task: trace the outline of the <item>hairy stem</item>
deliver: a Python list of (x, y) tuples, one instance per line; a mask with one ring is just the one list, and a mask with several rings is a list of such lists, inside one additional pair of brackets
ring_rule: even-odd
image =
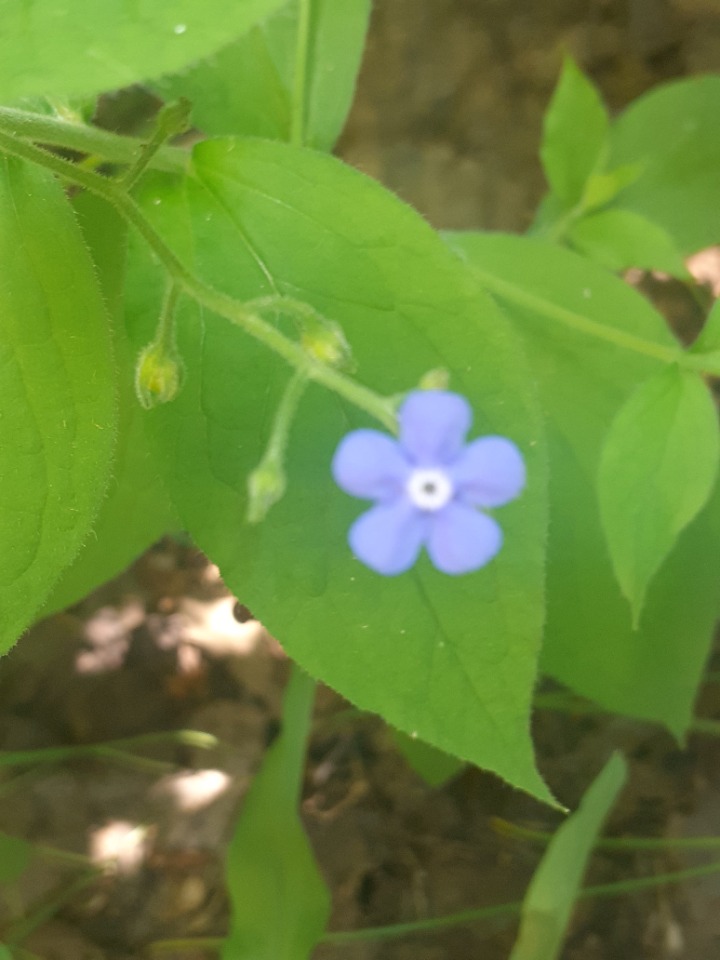
[(297, 370), (304, 370), (307, 378), (323, 385), (382, 423), (392, 431), (397, 428), (393, 401), (383, 397), (329, 366), (312, 359), (300, 345), (288, 338), (241, 302), (214, 289), (192, 273), (172, 251), (145, 216), (132, 197), (111, 180), (92, 171), (84, 169), (33, 144), (13, 137), (0, 130), (0, 150), (46, 168), (63, 178), (79, 185), (98, 195), (114, 206), (123, 217), (136, 228), (178, 287), (202, 306), (235, 324), (276, 353)]
[(681, 362), (682, 353), (680, 349), (649, 341), (622, 330), (604, 325), (581, 314), (546, 300), (534, 293), (487, 272), (473, 267), (473, 272), (488, 290), (511, 302), (529, 309), (538, 314), (561, 323), (570, 328), (587, 335), (664, 362)]
[[(43, 116), (8, 107), (0, 107), (0, 130), (7, 135), (80, 152), (99, 156), (108, 161), (123, 164), (132, 164), (145, 144), (141, 140), (116, 134), (94, 127), (67, 121), (57, 117)], [(155, 169), (171, 173), (186, 173), (190, 160), (189, 151), (174, 147), (162, 146), (155, 153), (149, 165)]]

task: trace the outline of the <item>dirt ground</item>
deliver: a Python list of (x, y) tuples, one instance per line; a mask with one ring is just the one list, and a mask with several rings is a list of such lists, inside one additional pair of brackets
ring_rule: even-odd
[[(288, 669), (280, 646), (223, 587), (216, 568), (189, 546), (168, 539), (147, 553), (130, 571), (71, 610), (38, 624), (0, 665), (0, 749), (13, 750), (86, 745), (182, 730), (204, 731), (218, 739), (214, 747), (160, 740), (39, 766), (0, 769), (0, 830), (39, 845), (19, 887), (0, 883), (0, 932), (25, 930), (25, 948), (44, 960), (125, 960), (145, 956), (198, 960), (216, 956), (214, 949), (163, 949), (162, 940), (220, 937), (228, 925), (222, 856), (244, 793), (278, 727), (282, 692)], [(537, 157), (542, 117), (565, 49), (570, 49), (598, 82), (614, 110), (663, 79), (720, 67), (720, 5), (714, 0), (551, 0), (378, 0), (357, 102), (339, 150), (344, 157), (396, 190), (439, 227), (525, 228), (544, 188)], [(330, 930), (348, 930), (426, 918), (520, 899), (542, 850), (498, 831), (495, 818), (551, 831), (559, 816), (476, 769), (465, 769), (439, 788), (430, 788), (409, 768), (381, 720), (355, 712), (333, 692), (320, 687), (301, 807), (303, 818), (334, 899)], [(630, 758), (632, 777), (608, 826), (612, 836), (720, 836), (720, 740), (708, 733), (694, 733), (683, 747), (658, 728), (600, 714), (536, 711), (534, 731), (542, 770), (556, 796), (572, 807), (616, 745)], [(691, 883), (580, 904), (562, 960), (712, 960), (720, 955), (720, 874)], [(317, 947), (313, 960), (508, 960), (517, 921), (511, 917), (404, 938)], [(593, 857), (589, 883), (650, 876), (707, 862), (712, 853), (601, 853)], [(719, 655), (710, 665), (697, 715), (720, 718)], [(112, 872), (88, 878), (86, 861), (59, 856), (57, 851), (117, 864)]]

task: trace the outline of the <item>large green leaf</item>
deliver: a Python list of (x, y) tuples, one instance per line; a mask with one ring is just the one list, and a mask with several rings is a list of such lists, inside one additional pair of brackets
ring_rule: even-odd
[(125, 86), (178, 70), (198, 59), (213, 53), (279, 7), (285, 0), (203, 0), (202, 5), (193, 0), (176, 0), (171, 4), (145, 0), (129, 3), (124, 0), (31, 0), (0, 0), (0, 102), (11, 102), (23, 97), (46, 95), (86, 95)]
[(533, 877), (524, 900), (519, 933), (509, 960), (556, 960), (560, 954), (570, 918), (577, 899), (588, 859), (596, 842), (598, 834), (627, 776), (627, 766), (621, 755), (614, 754), (582, 798), (579, 808), (562, 825), (553, 837), (543, 858)]
[(638, 385), (662, 369), (661, 361), (643, 353), (666, 352), (676, 346), (661, 317), (637, 292), (612, 275), (569, 251), (523, 237), (460, 233), (450, 237), (523, 334), (549, 422), (551, 463), (548, 613), (542, 665), (553, 676), (612, 710), (661, 722), (680, 734), (686, 729), (711, 640), (720, 594), (720, 496), (716, 490), (706, 510), (686, 529), (650, 587), (639, 630), (633, 631), (630, 608), (615, 581), (601, 525), (595, 487), (602, 446), (610, 423)]
[[(474, 434), (497, 433), (512, 437), (526, 455), (530, 480), (524, 496), (497, 514), (505, 533), (505, 547), (489, 567), (464, 577), (442, 576), (424, 558), (411, 573), (389, 580), (355, 562), (346, 543), (347, 528), (365, 506), (341, 493), (331, 482), (330, 465), (334, 450), (346, 431), (369, 421), (320, 387), (312, 387), (302, 401), (288, 449), (288, 493), (260, 526), (245, 525), (247, 476), (260, 460), (273, 413), (290, 372), (264, 348), (218, 317), (181, 313), (179, 346), (187, 367), (187, 382), (177, 400), (149, 414), (166, 459), (165, 475), (186, 528), (222, 570), (224, 578), (308, 671), (405, 731), (500, 774), (514, 784), (545, 798), (549, 796), (533, 766), (528, 720), (542, 618), (545, 521), (545, 451), (538, 410), (519, 344), (467, 271), (420, 217), (375, 183), (330, 157), (269, 142), (229, 140), (203, 143), (195, 149), (194, 175), (182, 181), (159, 176), (147, 184), (140, 201), (163, 235), (206, 281), (242, 299), (277, 293), (300, 297), (343, 327), (353, 351), (359, 378), (388, 396), (413, 387), (428, 369), (448, 368), (452, 388), (468, 396), (475, 410)], [(137, 257), (130, 287), (129, 318), (136, 344), (147, 341), (161, 296), (151, 262)]]
[(102, 298), (88, 253), (62, 190), (51, 175), (15, 160), (0, 160), (0, 448), (0, 653), (16, 640), (89, 533), (107, 484), (115, 436), (116, 404), (110, 333)]
[(609, 123), (607, 112), (596, 89), (580, 70), (571, 58), (566, 57), (562, 73), (544, 119), (544, 133), (540, 153), (545, 173), (553, 193), (563, 207), (570, 208), (580, 203), (588, 179), (601, 165)]
[(707, 502), (717, 480), (720, 436), (716, 404), (701, 376), (681, 369), (675, 364), (668, 366), (638, 388), (622, 408), (611, 427), (602, 451), (598, 481), (601, 515), (615, 570), (623, 592), (633, 607), (634, 619), (638, 619), (648, 584), (683, 530)]
[(119, 386), (119, 415), (117, 447), (114, 458), (114, 471), (90, 536), (72, 565), (65, 570), (40, 611), (44, 616), (77, 602), (98, 586), (119, 573), (162, 535), (181, 528), (160, 478), (151, 443), (145, 431), (145, 414), (137, 399), (133, 385), (135, 355), (129, 343), (123, 322), (123, 287), (125, 279), (126, 231), (123, 221), (104, 201), (87, 194), (81, 194), (73, 201), (84, 238), (90, 249), (106, 302), (111, 315), (114, 352)]
[(228, 850), (226, 874), (231, 903), (230, 931), (222, 952), (222, 960), (306, 960), (325, 929), (330, 911), (330, 895), (320, 873), (298, 814), (306, 741), (310, 723), (314, 682), (295, 668), (285, 694), (282, 732), (270, 748), (247, 795)]
[(716, 215), (720, 205), (720, 76), (704, 76), (673, 82), (651, 91), (633, 103), (613, 125), (610, 140), (612, 165), (638, 163), (642, 165), (642, 174), (619, 194), (613, 206), (642, 214), (665, 229), (685, 253), (720, 242), (720, 218)]
[[(292, 0), (287, 5), (212, 58), (174, 76), (163, 79), (156, 87), (167, 97), (185, 96), (193, 102), (193, 122), (208, 133), (253, 135), (289, 141), (291, 132), (298, 23), (298, 0)], [(352, 100), (370, 12), (370, 0), (315, 0), (312, 9), (308, 45), (305, 141), (314, 148), (330, 150), (340, 133)]]

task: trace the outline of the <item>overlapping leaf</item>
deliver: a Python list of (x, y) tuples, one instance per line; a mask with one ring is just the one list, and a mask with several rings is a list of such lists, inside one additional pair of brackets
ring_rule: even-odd
[(400, 752), (412, 769), (432, 787), (439, 787), (457, 774), (464, 766), (461, 760), (455, 757), (437, 749), (422, 741), (408, 736), (398, 731), (393, 731), (393, 737)]
[[(193, 122), (207, 133), (253, 135), (286, 141), (290, 139), (293, 109), (299, 6), (297, 0), (292, 1), (212, 58), (174, 76), (163, 79), (156, 88), (168, 97), (184, 96), (193, 101)], [(308, 40), (304, 140), (311, 146), (329, 151), (339, 136), (352, 100), (370, 12), (370, 0), (314, 0)]]
[(572, 245), (591, 258), (617, 272), (633, 267), (664, 272), (672, 276), (687, 279), (689, 275), (680, 252), (669, 234), (656, 223), (633, 211), (620, 209), (609, 209), (583, 217), (570, 228), (568, 238)]
[(6, 158), (0, 161), (0, 446), (0, 653), (15, 641), (88, 536), (107, 484), (115, 436), (116, 403), (110, 335), (103, 301), (86, 248), (60, 185), (46, 172)]
[[(633, 630), (630, 608), (614, 577), (601, 524), (595, 486), (605, 434), (621, 407), (639, 385), (662, 369), (662, 360), (651, 355), (670, 353), (677, 347), (660, 316), (632, 288), (582, 258), (560, 248), (519, 237), (461, 233), (450, 238), (522, 332), (550, 421), (551, 497), (548, 586), (548, 616), (542, 662), (545, 669), (572, 688), (615, 711), (663, 722), (679, 734), (686, 729), (711, 639), (720, 596), (720, 556), (716, 548), (720, 522), (720, 497), (716, 489), (707, 507), (684, 532), (650, 587), (639, 629)], [(651, 504), (652, 486), (644, 494)]]
[(622, 408), (611, 427), (602, 450), (598, 482), (601, 516), (617, 578), (633, 609), (634, 622), (639, 618), (648, 584), (683, 530), (706, 503), (717, 481), (720, 436), (716, 404), (701, 376), (672, 364), (641, 385)]
[[(208, 282), (242, 299), (279, 293), (302, 298), (342, 326), (353, 350), (359, 379), (388, 395), (412, 388), (427, 370), (443, 367), (450, 371), (452, 388), (468, 396), (477, 416), (472, 434), (497, 433), (512, 437), (526, 455), (530, 478), (527, 492), (498, 516), (505, 532), (505, 547), (490, 567), (457, 579), (438, 574), (425, 559), (408, 575), (384, 579), (353, 560), (346, 542), (347, 528), (363, 507), (334, 488), (330, 475), (332, 452), (348, 429), (369, 421), (320, 387), (311, 387), (301, 405), (288, 450), (288, 493), (262, 525), (245, 525), (247, 476), (260, 460), (279, 395), (290, 373), (272, 354), (225, 321), (188, 310), (180, 317), (179, 346), (187, 366), (187, 383), (176, 401), (149, 414), (166, 461), (165, 476), (185, 525), (220, 567), (226, 580), (303, 666), (363, 707), (381, 713), (400, 728), (500, 774), (513, 783), (547, 799), (547, 791), (534, 770), (528, 720), (543, 609), (545, 455), (538, 411), (519, 344), (467, 271), (419, 217), (376, 184), (329, 157), (268, 142), (229, 140), (203, 143), (196, 150), (192, 178), (149, 180), (141, 202), (171, 246)], [(145, 342), (154, 322), (160, 295), (158, 271), (147, 258), (136, 254), (130, 284), (129, 322), (136, 344)]]
[(617, 207), (639, 213), (659, 224), (685, 253), (720, 242), (720, 221), (716, 213), (720, 205), (720, 76), (704, 76), (678, 81), (654, 89), (637, 100), (623, 113), (613, 126), (610, 139), (610, 163), (619, 165), (631, 163), (641, 165), (641, 175), (621, 192), (614, 203)]
[(216, 51), (279, 7), (285, 0), (205, 0), (201, 5), (194, 0), (176, 0), (171, 4), (147, 0), (131, 3), (120, 0), (66, 0), (59, 4), (56, 0), (3, 0), (0, 4), (0, 102), (8, 103), (24, 97), (92, 94), (125, 86), (172, 72)]

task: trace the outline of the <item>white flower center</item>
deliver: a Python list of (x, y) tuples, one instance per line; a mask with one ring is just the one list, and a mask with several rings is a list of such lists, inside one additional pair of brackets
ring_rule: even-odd
[(421, 510), (432, 511), (438, 510), (445, 506), (452, 497), (454, 493), (453, 485), (446, 473), (438, 469), (416, 469), (411, 474), (406, 485), (406, 492), (412, 503)]

